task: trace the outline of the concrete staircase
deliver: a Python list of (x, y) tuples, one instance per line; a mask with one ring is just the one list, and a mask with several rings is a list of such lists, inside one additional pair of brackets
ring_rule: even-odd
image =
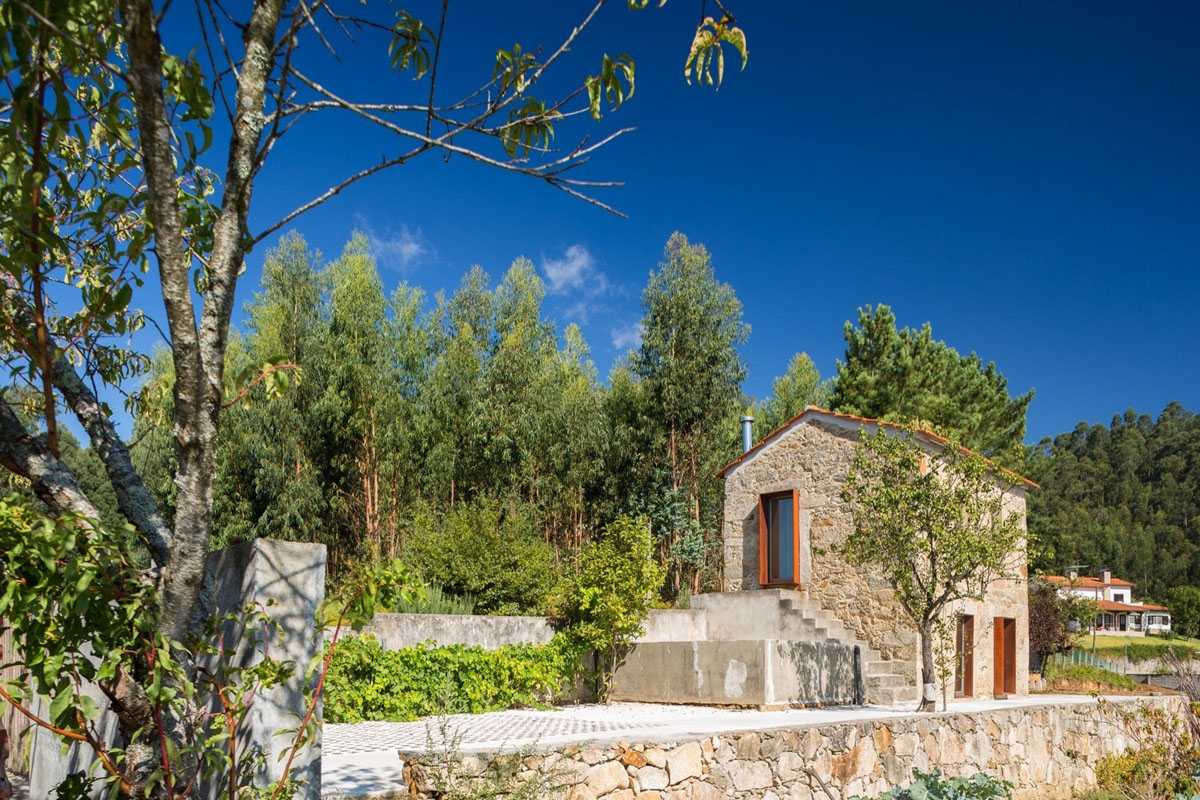
[(693, 595), (689, 611), (653, 611), (643, 641), (681, 641), (692, 640), (721, 641), (756, 639), (773, 639), (816, 643), (825, 642), (858, 646), (861, 651), (865, 700), (869, 703), (887, 706), (917, 702), (920, 689), (903, 674), (903, 664), (883, 658), (881, 653), (856, 637), (837, 617), (814, 600), (797, 591), (780, 589), (762, 590)]
[(862, 656), (865, 696), (868, 703), (879, 705), (894, 705), (918, 701), (920, 690), (903, 675), (901, 664), (891, 660), (885, 660), (882, 654), (859, 639), (831, 612), (823, 608), (816, 602), (796, 592), (781, 590), (781, 618), (790, 639), (793, 631), (800, 634), (811, 636), (813, 641), (825, 641), (859, 646)]

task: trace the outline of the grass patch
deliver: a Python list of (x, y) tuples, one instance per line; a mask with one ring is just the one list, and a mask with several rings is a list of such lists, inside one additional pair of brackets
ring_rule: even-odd
[(1133, 689), (1137, 684), (1129, 677), (1093, 666), (1050, 663), (1046, 665), (1043, 675), (1047, 681), (1067, 681), (1087, 683), (1109, 688), (1120, 689)]
[[(1170, 652), (1184, 660), (1196, 658), (1200, 655), (1200, 640), (1178, 637), (1170, 639), (1155, 636), (1133, 637), (1097, 635), (1095, 641), (1095, 656), (1110, 660), (1127, 657), (1133, 663), (1166, 658)], [(1082, 634), (1076, 641), (1075, 647), (1088, 652), (1092, 651), (1092, 638), (1090, 634)]]

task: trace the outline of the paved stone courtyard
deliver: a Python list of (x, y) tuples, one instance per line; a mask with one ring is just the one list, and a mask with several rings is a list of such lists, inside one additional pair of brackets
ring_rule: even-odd
[[(517, 710), (475, 715), (457, 715), (407, 723), (326, 724), (323, 732), (323, 798), (398, 797), (403, 793), (401, 751), (460, 753), (550, 748), (570, 744), (605, 744), (619, 741), (634, 742), (677, 741), (700, 738), (726, 732), (764, 730), (913, 716), (912, 703), (899, 707), (862, 706), (774, 711), (737, 710), (695, 706), (618, 703), (607, 705), (582, 705), (547, 711)], [(1096, 703), (1094, 698), (1084, 695), (1036, 695), (1008, 700), (951, 702), (949, 712), (958, 713), (1027, 706)]]

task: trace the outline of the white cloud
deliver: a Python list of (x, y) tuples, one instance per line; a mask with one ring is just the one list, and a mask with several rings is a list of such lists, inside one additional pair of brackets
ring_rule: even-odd
[(389, 229), (381, 233), (375, 231), (371, 225), (360, 215), (358, 222), (368, 240), (371, 252), (382, 265), (405, 272), (420, 263), (436, 256), (432, 246), (419, 227), (414, 229), (405, 224), (401, 224), (397, 232)]
[(545, 275), (548, 291), (553, 294), (563, 294), (573, 291), (581, 291), (588, 296), (594, 296), (605, 292), (608, 287), (608, 279), (605, 273), (597, 270), (594, 259), (586, 247), (580, 244), (573, 244), (566, 249), (562, 258), (547, 258), (543, 255), (542, 268)]
[(644, 327), (640, 322), (628, 324), (611, 330), (611, 339), (613, 347), (620, 351), (638, 347), (641, 345)]

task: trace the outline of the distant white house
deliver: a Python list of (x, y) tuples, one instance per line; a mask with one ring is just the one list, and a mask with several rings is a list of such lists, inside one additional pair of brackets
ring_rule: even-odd
[(1132, 597), (1134, 583), (1112, 577), (1110, 569), (1103, 568), (1096, 577), (1081, 576), (1073, 570), (1066, 576), (1045, 576), (1045, 580), (1056, 586), (1060, 596), (1074, 595), (1097, 601), (1097, 612), (1092, 627), (1099, 633), (1118, 635), (1143, 636), (1148, 632), (1155, 633), (1171, 631), (1171, 620), (1168, 608), (1136, 601)]

